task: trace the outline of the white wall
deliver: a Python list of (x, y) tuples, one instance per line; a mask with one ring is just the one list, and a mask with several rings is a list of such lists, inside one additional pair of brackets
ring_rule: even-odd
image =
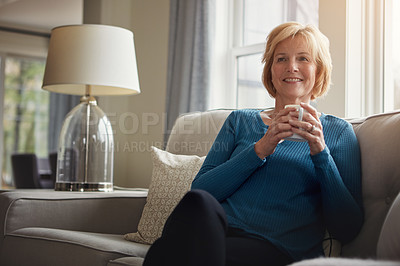
[(346, 61), (346, 0), (319, 0), (319, 29), (330, 39), (330, 47), (333, 64), (332, 83), (331, 89), (325, 97), (317, 100), (317, 107), (319, 111), (329, 114), (333, 114), (343, 118), (346, 114), (346, 110), (345, 106), (346, 100), (346, 85), (345, 81)]
[[(363, 7), (363, 0), (338, 0), (334, 1), (328, 0), (319, 0), (319, 29), (330, 39), (330, 48), (333, 62), (332, 85), (331, 89), (325, 98), (317, 100), (317, 104), (318, 110), (328, 114), (333, 114), (342, 117), (358, 117), (366, 115), (364, 103), (365, 77), (364, 71), (365, 59), (365, 46), (364, 48), (365, 35), (363, 27), (364, 19), (361, 11)], [(375, 71), (373, 76), (376, 76), (379, 71)]]
[[(135, 41), (140, 84), (142, 93), (133, 97), (130, 103), (129, 110), (134, 113), (139, 117), (140, 124), (137, 134), (126, 136), (130, 143), (130, 147), (129, 151), (125, 153), (125, 170), (121, 172), (116, 183), (127, 186), (148, 187), (150, 181), (152, 166), (149, 149), (152, 144), (159, 146), (163, 139), (163, 133), (167, 79), (168, 38), (169, 28), (169, 0), (136, 0), (132, 2), (132, 29), (135, 35)], [(117, 155), (122, 151), (118, 151)]]
[[(152, 166), (149, 150), (151, 145), (160, 146), (163, 140), (163, 120), (165, 109), (165, 101), (167, 77), (167, 57), (169, 22), (169, 0), (105, 0), (97, 1), (87, 0), (85, 4), (84, 23), (99, 23), (124, 27), (133, 30), (141, 94), (134, 96), (125, 96), (103, 97), (99, 99), (99, 106), (107, 113), (115, 131), (114, 140), (116, 146), (114, 158), (114, 185), (126, 187), (148, 187), (150, 181)], [(95, 7), (92, 5), (101, 5)]]

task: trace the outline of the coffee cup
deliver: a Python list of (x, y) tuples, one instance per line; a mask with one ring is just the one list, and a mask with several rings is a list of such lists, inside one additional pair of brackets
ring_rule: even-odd
[[(297, 110), (299, 113), (298, 120), (302, 122), (304, 110), (300, 105), (286, 105), (285, 108), (296, 108), (296, 112)], [(293, 133), (293, 135), (289, 137), (285, 138), (285, 140), (295, 141), (299, 142), (303, 142), (306, 141), (305, 139), (296, 133)]]

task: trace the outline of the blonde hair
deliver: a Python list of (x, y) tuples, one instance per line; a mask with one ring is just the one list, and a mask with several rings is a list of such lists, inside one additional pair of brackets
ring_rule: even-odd
[(267, 42), (262, 61), (264, 64), (262, 79), (264, 85), (271, 96), (275, 98), (276, 94), (276, 90), (273, 85), (271, 68), (273, 63), (274, 53), (277, 46), (280, 42), (288, 38), (293, 38), (297, 36), (303, 37), (309, 47), (317, 67), (315, 83), (312, 91), (311, 100), (312, 100), (323, 95), (328, 91), (331, 84), (332, 61), (329, 49), (329, 39), (324, 35), (313, 25), (307, 25), (305, 26), (297, 22), (288, 22), (278, 26), (271, 31), (267, 38)]

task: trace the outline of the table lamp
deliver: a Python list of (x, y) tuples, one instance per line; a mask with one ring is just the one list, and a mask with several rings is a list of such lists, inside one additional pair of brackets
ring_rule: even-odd
[(83, 24), (59, 27), (52, 29), (42, 89), (54, 92), (75, 95), (82, 95), (80, 103), (67, 114), (60, 133), (57, 157), (57, 168), (55, 190), (62, 191), (113, 191), (114, 142), (111, 124), (104, 112), (98, 107), (94, 95), (127, 95), (140, 93), (134, 45), (133, 34), (130, 30), (112, 26)]

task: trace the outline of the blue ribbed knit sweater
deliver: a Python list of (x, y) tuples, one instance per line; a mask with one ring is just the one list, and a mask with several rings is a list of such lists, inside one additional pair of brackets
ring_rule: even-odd
[(311, 157), (308, 142), (284, 141), (278, 145), (274, 153), (263, 160), (258, 157), (254, 150), (254, 144), (264, 135), (269, 127), (263, 123), (259, 110), (245, 110), (233, 111), (226, 120), (192, 185), (192, 189), (203, 189), (212, 194), (223, 206), (230, 226), (242, 229), (250, 235), (267, 239), (296, 260), (322, 255), (322, 241), (326, 228), (336, 238), (346, 243), (358, 233), (363, 221), (361, 190), (360, 155), (358, 143), (351, 125), (347, 122), (334, 116), (322, 114), (320, 118), (323, 127), (326, 149)]

